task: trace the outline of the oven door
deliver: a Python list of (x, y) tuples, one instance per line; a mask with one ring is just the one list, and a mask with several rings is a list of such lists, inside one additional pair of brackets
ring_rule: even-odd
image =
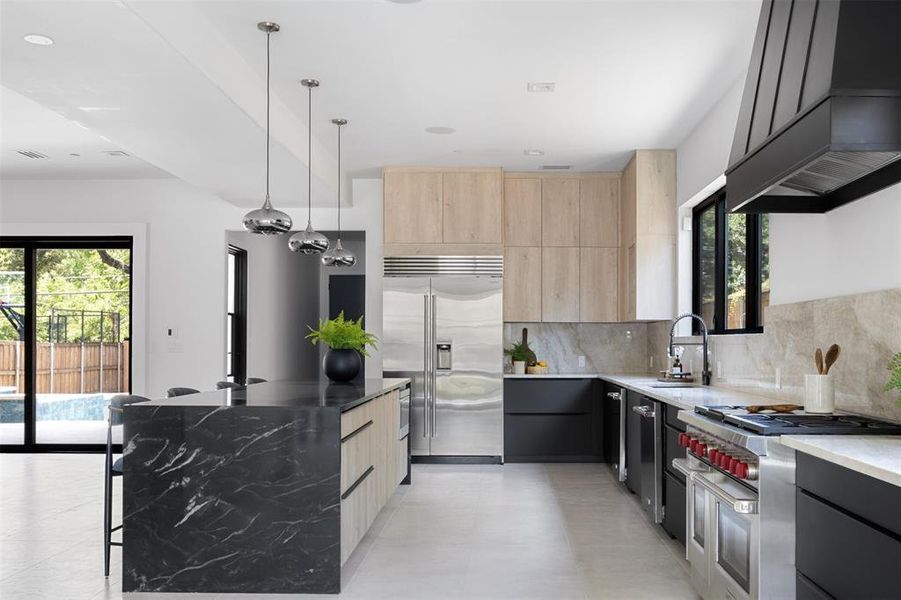
[(712, 542), (712, 524), (709, 518), (710, 511), (709, 506), (713, 501), (712, 497), (704, 487), (695, 485), (694, 480), (696, 474), (708, 472), (711, 470), (697, 461), (690, 461), (686, 459), (677, 458), (672, 461), (673, 467), (685, 475), (686, 483), (686, 558), (691, 566), (691, 577), (693, 586), (700, 596), (708, 599), (710, 590), (710, 577), (708, 552)]
[(706, 538), (709, 575), (709, 596), (713, 598), (741, 600), (756, 600), (758, 596), (758, 576), (759, 522), (757, 494), (720, 473), (696, 473), (693, 477), (694, 488), (703, 488), (707, 496), (707, 522), (709, 534)]

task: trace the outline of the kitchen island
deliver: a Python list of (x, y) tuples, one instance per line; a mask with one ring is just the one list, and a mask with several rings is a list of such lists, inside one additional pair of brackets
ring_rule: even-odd
[(402, 430), (402, 402), (407, 402), (409, 379), (368, 379), (358, 384), (333, 384), (326, 382), (279, 381), (256, 384), (240, 389), (208, 392), (126, 406), (124, 413), (123, 538), (123, 592), (339, 593), (341, 567), (399, 483), (409, 477), (408, 441)]

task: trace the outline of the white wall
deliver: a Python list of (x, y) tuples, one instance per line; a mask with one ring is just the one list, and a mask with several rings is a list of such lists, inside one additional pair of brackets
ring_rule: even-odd
[(775, 214), (770, 216), (771, 304), (783, 304), (901, 287), (901, 183), (822, 215)]
[[(83, 181), (41, 181), (9, 180), (0, 182), (0, 235), (135, 235), (133, 330), (134, 393), (161, 397), (168, 387), (177, 385), (209, 389), (224, 375), (225, 283), (225, 229), (233, 211), (221, 200), (175, 179), (151, 180)], [(175, 328), (177, 339), (166, 339), (167, 328)]]

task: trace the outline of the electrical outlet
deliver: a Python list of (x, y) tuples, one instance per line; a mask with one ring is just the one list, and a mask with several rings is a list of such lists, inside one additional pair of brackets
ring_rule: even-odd
[(775, 389), (782, 389), (782, 374), (781, 367), (776, 367), (775, 372)]
[(649, 366), (651, 370), (652, 372), (654, 368), (654, 357), (652, 354), (649, 358)]
[(578, 359), (578, 366), (583, 369), (586, 365), (586, 363), (585, 356), (579, 354)]
[(716, 361), (716, 374), (717, 378), (722, 378), (722, 370), (723, 372), (722, 366), (722, 362), (720, 361)]

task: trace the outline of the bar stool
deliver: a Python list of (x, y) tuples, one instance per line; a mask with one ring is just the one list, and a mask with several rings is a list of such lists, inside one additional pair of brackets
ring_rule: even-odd
[(248, 385), (260, 383), (263, 383), (267, 381), (266, 379), (254, 377), (248, 377), (246, 380), (246, 384)]
[(218, 381), (216, 384), (216, 390), (231, 389), (241, 389), (245, 387), (237, 383), (225, 381)]
[(105, 577), (109, 577), (109, 567), (111, 546), (122, 546), (121, 542), (112, 542), (112, 533), (122, 529), (122, 524), (112, 527), (112, 491), (113, 477), (123, 476), (123, 459), (120, 455), (114, 462), (112, 448), (112, 429), (114, 425), (123, 425), (122, 414), (125, 406), (150, 401), (150, 398), (137, 395), (117, 395), (110, 400), (105, 458), (104, 497), (104, 571)]
[(167, 398), (171, 398), (186, 395), (199, 393), (199, 390), (193, 388), (183, 387), (172, 387), (167, 390)]

